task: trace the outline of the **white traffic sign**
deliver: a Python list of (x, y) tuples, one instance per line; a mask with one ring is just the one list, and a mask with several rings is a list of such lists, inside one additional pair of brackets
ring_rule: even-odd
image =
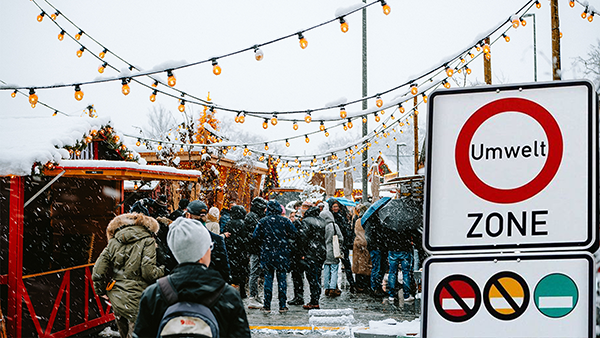
[(470, 255), (434, 256), (427, 259), (424, 264), (421, 337), (448, 337), (475, 338), (498, 337), (562, 337), (595, 337), (595, 273), (593, 256), (586, 252), (564, 252), (560, 253), (537, 253), (494, 255)]
[(488, 252), (512, 249), (528, 251), (549, 248), (564, 250), (594, 250), (598, 242), (596, 222), (597, 198), (597, 157), (598, 141), (596, 96), (592, 83), (585, 81), (562, 81), (556, 82), (435, 91), (430, 97), (429, 105), (425, 195), (424, 249), (434, 253), (455, 252)]

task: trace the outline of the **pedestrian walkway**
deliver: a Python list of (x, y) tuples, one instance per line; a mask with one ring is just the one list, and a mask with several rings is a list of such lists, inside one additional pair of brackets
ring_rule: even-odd
[[(353, 321), (350, 327), (369, 327), (369, 321), (379, 321), (390, 318), (399, 322), (410, 321), (420, 317), (420, 298), (411, 303), (404, 304), (402, 300), (396, 305), (382, 304), (383, 298), (374, 298), (365, 294), (351, 294), (346, 280), (343, 276), (338, 283), (342, 286), (342, 295), (336, 298), (331, 298), (321, 295), (320, 309), (353, 309)], [(309, 322), (309, 311), (302, 308), (302, 306), (288, 305), (289, 311), (283, 314), (278, 313), (277, 294), (275, 287), (271, 313), (266, 314), (257, 309), (247, 309), (248, 299), (244, 300), (247, 315), (253, 337), (268, 337), (300, 331), (304, 332), (303, 336), (318, 336), (326, 332), (337, 331), (338, 334), (351, 334), (346, 325), (341, 325), (333, 320), (331, 324), (325, 324), (314, 327), (314, 331)], [(287, 297), (290, 301), (293, 296), (293, 284), (288, 273), (288, 291)], [(305, 302), (309, 301), (309, 290), (308, 285), (305, 281)]]

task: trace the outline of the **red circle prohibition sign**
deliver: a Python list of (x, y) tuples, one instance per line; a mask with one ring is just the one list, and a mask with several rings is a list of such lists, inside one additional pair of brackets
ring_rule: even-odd
[[(469, 190), (481, 198), (490, 202), (506, 204), (519, 202), (533, 197), (545, 188), (552, 180), (559, 169), (563, 153), (563, 139), (559, 125), (550, 113), (540, 105), (532, 101), (521, 98), (504, 98), (489, 103), (478, 109), (465, 123), (458, 136), (455, 151), (455, 162), (460, 177)], [(485, 183), (477, 176), (472, 167), (469, 157), (469, 147), (474, 135), (477, 130), (485, 121), (494, 116), (506, 112), (517, 112), (525, 114), (537, 121), (543, 129), (548, 139), (548, 156), (542, 169), (535, 178), (522, 186), (510, 189), (502, 189), (493, 187)]]

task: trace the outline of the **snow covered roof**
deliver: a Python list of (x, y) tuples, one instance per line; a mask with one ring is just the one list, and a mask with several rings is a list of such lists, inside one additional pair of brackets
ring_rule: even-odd
[(58, 166), (48, 173), (60, 172), (64, 169), (71, 170), (70, 176), (77, 176), (81, 174), (100, 174), (107, 175), (106, 171), (110, 171), (109, 175), (118, 178), (133, 178), (138, 177), (142, 179), (151, 177), (156, 178), (167, 175), (171, 178), (180, 178), (184, 180), (195, 180), (203, 175), (202, 171), (194, 170), (185, 170), (159, 165), (142, 165), (136, 162), (97, 160), (62, 160)]
[(0, 176), (13, 175), (30, 175), (32, 171), (32, 166), (37, 162), (44, 164), (48, 162), (59, 162), (63, 159), (67, 159), (71, 156), (64, 146), (73, 146), (92, 130), (97, 130), (111, 122), (107, 118), (71, 117), (58, 115), (51, 117), (41, 117), (3, 118), (1, 123), (2, 127), (0, 134), (0, 156)]
[(290, 172), (289, 168), (279, 168), (277, 169), (280, 188), (293, 189), (304, 190), (310, 185), (310, 181), (311, 177), (303, 177), (301, 171), (297, 171), (294, 167)]

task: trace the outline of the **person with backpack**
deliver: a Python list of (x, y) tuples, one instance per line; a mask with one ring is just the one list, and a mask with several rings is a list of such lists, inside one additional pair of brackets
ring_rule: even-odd
[(251, 335), (247, 318), (242, 301), (238, 292), (224, 281), (218, 272), (207, 267), (210, 265), (212, 241), (209, 232), (199, 221), (180, 217), (170, 225), (167, 237), (168, 244), (179, 264), (169, 276), (163, 277), (144, 291), (139, 303), (139, 311), (133, 337), (179, 337), (186, 336), (239, 337), (250, 337)]

